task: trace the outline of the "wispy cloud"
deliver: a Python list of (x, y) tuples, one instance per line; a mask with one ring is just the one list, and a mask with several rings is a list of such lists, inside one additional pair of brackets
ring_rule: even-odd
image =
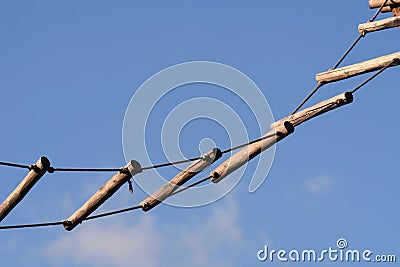
[(306, 179), (304, 182), (304, 186), (309, 193), (317, 195), (322, 195), (330, 192), (331, 189), (333, 185), (333, 179), (327, 176), (317, 176), (317, 177)]
[[(137, 223), (127, 223), (115, 218), (112, 222), (106, 224), (102, 223), (90, 225), (65, 235), (58, 240), (49, 245), (44, 248), (44, 254), (53, 261), (54, 265), (68, 265), (64, 262), (71, 262), (79, 265), (102, 266), (127, 266), (134, 260), (136, 266), (159, 266), (154, 256), (161, 251), (160, 237), (156, 231), (152, 218), (149, 216), (142, 216)], [(131, 257), (134, 253), (135, 257)]]
[(124, 217), (114, 217), (98, 223), (93, 222), (81, 226), (70, 233), (66, 233), (59, 239), (50, 244), (46, 245), (43, 249), (46, 258), (51, 261), (53, 266), (88, 266), (131, 266), (134, 262), (134, 266), (164, 266), (168, 265), (175, 266), (201, 266), (209, 265), (216, 266), (229, 266), (229, 258), (234, 257), (234, 252), (240, 246), (242, 239), (242, 231), (239, 224), (239, 210), (234, 200), (229, 200), (222, 205), (218, 205), (209, 215), (201, 217), (193, 223), (187, 224), (177, 218), (172, 220), (158, 220), (150, 214), (142, 214), (138, 216), (136, 222), (130, 221), (124, 221)]
[[(190, 262), (192, 266), (226, 266), (225, 265), (230, 266), (228, 262), (218, 262), (222, 254), (226, 253), (222, 258), (226, 261), (228, 257), (226, 255), (234, 256), (228, 252), (231, 250), (235, 250), (238, 246), (234, 244), (240, 244), (242, 239), (242, 231), (238, 223), (239, 211), (237, 205), (231, 201), (226, 206), (214, 211), (208, 218), (192, 229), (187, 228), (182, 230), (177, 241), (179, 245), (184, 250), (181, 250), (186, 262)], [(187, 266), (187, 264), (182, 264), (177, 266)]]

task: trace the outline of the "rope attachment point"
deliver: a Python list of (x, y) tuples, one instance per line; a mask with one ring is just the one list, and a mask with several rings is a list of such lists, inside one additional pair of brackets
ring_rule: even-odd
[(35, 164), (28, 166), (29, 172), (26, 176), (13, 191), (3, 202), (0, 206), (0, 221), (2, 221), (11, 211), (28, 193), (33, 187), (40, 179), (50, 168), (50, 161), (46, 157), (42, 156), (38, 160)]
[(67, 219), (63, 221), (63, 225), (66, 230), (69, 231), (73, 230), (76, 226), (84, 220), (93, 212), (99, 207), (117, 191), (121, 186), (127, 182), (136, 174), (142, 172), (142, 168), (139, 162), (132, 160), (126, 165), (122, 168), (110, 179), (84, 204), (74, 213)]

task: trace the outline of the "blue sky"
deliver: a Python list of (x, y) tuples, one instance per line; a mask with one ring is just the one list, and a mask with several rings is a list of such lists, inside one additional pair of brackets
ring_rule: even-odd
[[(122, 146), (122, 126), (126, 109), (132, 96), (140, 85), (151, 76), (169, 66), (195, 60), (213, 61), (229, 65), (243, 72), (257, 84), (268, 101), (275, 118), (287, 116), (315, 85), (315, 74), (326, 70), (334, 64), (358, 34), (357, 25), (371, 18), (374, 11), (369, 9), (367, 1), (305, 1), (279, 1), (256, 1), (249, 3), (234, 1), (182, 1), (141, 3), (132, 1), (44, 1), (1, 2), (0, 7), (0, 110), (2, 117), (0, 160), (31, 164), (44, 154), (56, 167), (119, 167), (125, 164)], [(397, 122), (400, 77), (398, 68), (391, 68), (356, 94), (353, 103), (298, 127), (293, 135), (279, 143), (270, 173), (259, 190), (250, 195), (247, 190), (252, 175), (247, 173), (236, 187), (224, 198), (206, 206), (186, 209), (162, 205), (147, 213), (138, 211), (85, 223), (68, 233), (62, 227), (1, 231), (0, 257), (3, 266), (92, 266), (188, 266), (235, 266), (292, 265), (296, 263), (259, 262), (255, 254), (267, 244), (272, 249), (309, 249), (322, 250), (335, 245), (337, 239), (344, 237), (352, 249), (369, 249), (382, 254), (399, 254), (400, 244), (398, 226), (399, 181), (397, 171), (400, 129)], [(107, 173), (56, 173), (45, 175), (24, 200), (1, 224), (13, 224), (65, 219), (95, 192), (111, 175)], [(398, 51), (400, 37), (398, 29), (368, 34), (343, 63), (350, 64)], [(106, 211), (135, 205), (146, 196), (136, 185), (134, 197), (124, 187), (98, 211)], [(4, 199), (25, 175), (25, 171), (0, 166), (0, 198)], [(363, 80), (365, 75), (322, 87), (309, 104), (317, 102), (350, 89)], [(198, 129), (188, 130), (181, 140), (187, 156), (195, 154), (199, 140), (207, 136), (207, 125), (202, 125), (205, 134), (189, 138)], [(239, 106), (237, 112), (245, 117), (247, 110)], [(335, 266), (341, 263), (324, 262), (324, 266)], [(166, 169), (166, 173), (175, 174), (174, 169)], [(254, 130), (250, 129), (250, 136), (255, 139)], [(204, 87), (204, 94), (213, 90)]]

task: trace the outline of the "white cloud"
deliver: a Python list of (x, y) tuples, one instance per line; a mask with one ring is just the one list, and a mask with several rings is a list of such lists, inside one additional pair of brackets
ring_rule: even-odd
[(330, 177), (326, 176), (317, 176), (319, 177), (310, 178), (304, 181), (304, 186), (310, 193), (318, 195), (322, 195), (328, 193), (331, 189), (333, 185), (333, 181)]
[(70, 233), (65, 233), (62, 237), (42, 249), (46, 258), (51, 260), (53, 266), (113, 266), (117, 267), (128, 266), (187, 266), (189, 262), (191, 266), (230, 266), (230, 258), (234, 257), (234, 251), (243, 246), (242, 231), (239, 225), (239, 210), (236, 203), (231, 199), (224, 198), (222, 205), (218, 203), (210, 214), (205, 217), (195, 214), (200, 217), (190, 224), (179, 218), (159, 218), (155, 224), (156, 218), (150, 214), (136, 213), (135, 220), (125, 221), (126, 217), (116, 217), (97, 222), (90, 222), (79, 226)]
[(84, 227), (80, 225), (81, 229), (77, 229), (70, 233), (67, 233), (58, 240), (44, 248), (44, 254), (49, 258), (57, 265), (69, 261), (79, 265), (102, 266), (127, 266), (134, 261), (136, 266), (158, 266), (158, 262), (154, 256), (161, 251), (160, 238), (156, 231), (152, 218), (149, 216), (141, 216), (136, 223), (132, 222), (128, 224), (116, 218), (110, 218), (108, 223), (101, 222), (97, 224), (89, 223)]
[[(229, 257), (235, 256), (228, 252), (238, 248), (242, 240), (242, 232), (238, 223), (239, 211), (237, 205), (230, 200), (229, 200), (226, 207), (220, 207), (220, 209), (214, 211), (212, 215), (197, 226), (188, 228), (182, 230), (177, 241), (182, 250), (185, 260), (182, 262), (191, 262), (190, 266), (222, 266), (225, 264), (230, 267), (229, 261)], [(223, 259), (224, 262), (215, 263), (219, 259)], [(187, 266), (187, 264), (182, 264), (179, 266)]]

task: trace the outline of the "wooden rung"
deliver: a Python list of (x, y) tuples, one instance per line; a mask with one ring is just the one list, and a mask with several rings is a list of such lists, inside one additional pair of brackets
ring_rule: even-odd
[[(392, 12), (393, 14), (393, 16), (400, 16), (400, 3), (395, 3), (388, 1), (389, 5), (385, 6), (381, 9), (381, 13), (387, 13)], [(370, 8), (374, 8), (379, 8), (382, 3), (383, 0), (378, 0), (381, 2), (376, 2), (376, 4), (374, 3), (373, 7), (370, 6)], [(378, 4), (380, 5), (377, 5)]]
[(392, 11), (392, 8), (389, 6), (384, 6), (383, 8), (382, 6), (381, 13), (388, 13)]
[[(382, 4), (384, 4), (386, 0), (369, 0), (369, 6), (371, 9), (376, 8), (380, 8)], [(398, 4), (396, 5), (400, 4), (400, 0), (388, 0), (384, 7), (395, 5)]]
[(400, 14), (400, 4), (396, 4), (394, 5), (388, 6), (384, 6), (381, 11), (381, 13), (387, 13), (392, 12), (394, 16), (399, 16)]
[(259, 154), (263, 151), (284, 138), (293, 132), (295, 127), (306, 121), (339, 107), (351, 103), (353, 100), (353, 95), (349, 92), (344, 93), (323, 101), (311, 107), (307, 108), (273, 123), (270, 126), (271, 130), (263, 136), (266, 139), (254, 143), (246, 147), (233, 155), (223, 163), (216, 168), (211, 172), (212, 180), (215, 184), (231, 173)]
[(337, 81), (349, 78), (355, 76), (374, 71), (382, 68), (391, 62), (393, 63), (391, 66), (399, 65), (400, 60), (393, 62), (395, 59), (400, 59), (400, 51), (392, 54), (373, 59), (360, 63), (355, 64), (336, 69), (330, 70), (317, 74), (316, 77), (317, 82), (322, 83), (328, 83)]
[(13, 191), (3, 202), (0, 206), (0, 221), (2, 221), (11, 211), (28, 193), (32, 188), (39, 180), (50, 168), (50, 161), (45, 157), (40, 157), (36, 164), (31, 166), (29, 172), (26, 176), (20, 183)]
[(63, 225), (66, 230), (71, 231), (89, 215), (93, 212), (109, 198), (124, 184), (131, 178), (136, 174), (142, 172), (142, 169), (140, 165), (137, 161), (132, 160), (109, 180), (84, 204), (74, 213), (67, 219), (63, 221)]
[(391, 12), (392, 9), (391, 6), (385, 6), (381, 9), (381, 13), (387, 13)]
[(381, 20), (378, 21), (365, 23), (358, 26), (358, 30), (361, 34), (365, 34), (371, 32), (387, 29), (392, 28), (399, 26), (400, 26), (400, 16), (396, 17), (394, 17)]
[(280, 124), (275, 128), (270, 130), (269, 132), (265, 134), (263, 139), (257, 142), (251, 144), (247, 146), (238, 152), (234, 154), (210, 173), (212, 182), (217, 183), (228, 175), (242, 166), (250, 160), (262, 152), (266, 149), (270, 147), (290, 134), (294, 131), (293, 125), (289, 122), (285, 122)]
[(272, 129), (283, 123), (285, 121), (289, 122), (295, 127), (306, 121), (307, 121), (322, 114), (347, 104), (352, 103), (353, 99), (353, 95), (349, 92), (344, 93), (321, 102), (308, 108), (302, 110), (292, 115), (286, 117), (282, 119), (271, 124), (270, 127)]
[(143, 211), (147, 211), (153, 208), (159, 204), (173, 193), (178, 187), (182, 185), (188, 181), (197, 174), (203, 170), (221, 157), (222, 155), (221, 151), (217, 148), (215, 148), (203, 155), (201, 158), (194, 162), (184, 170), (182, 171), (167, 183), (150, 196), (143, 200), (140, 204), (142, 207)]
[(399, 4), (398, 6), (391, 8), (391, 10), (394, 16), (400, 16), (400, 5)]

